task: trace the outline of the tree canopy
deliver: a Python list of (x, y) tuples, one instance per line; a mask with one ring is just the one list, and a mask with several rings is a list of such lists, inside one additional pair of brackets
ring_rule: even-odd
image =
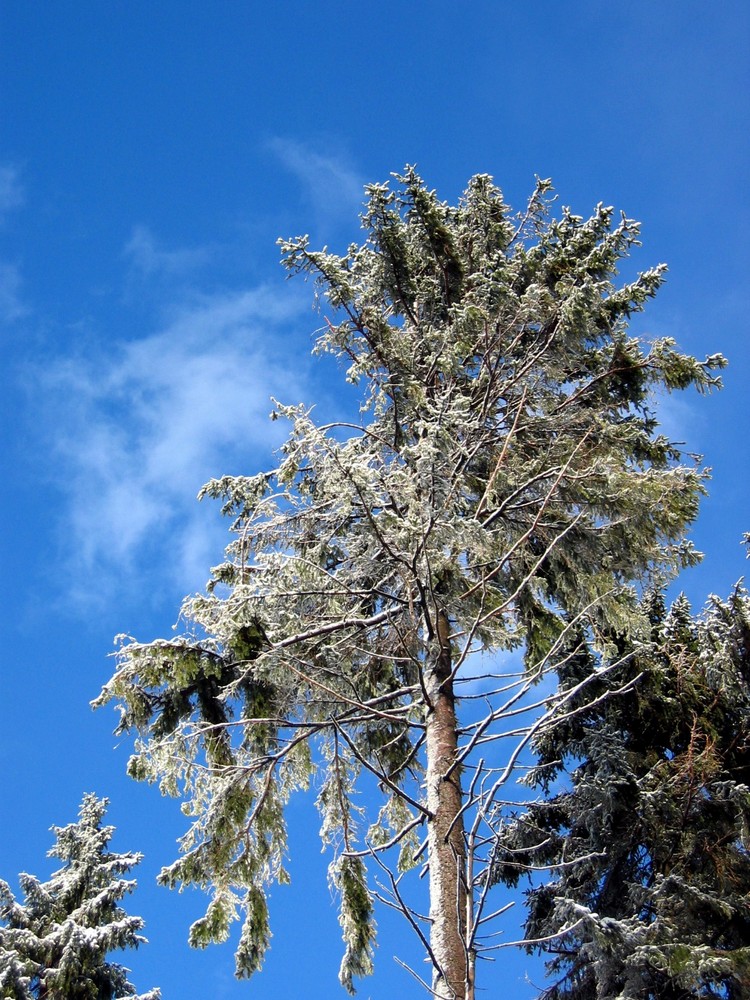
[[(617, 668), (594, 682), (585, 699), (575, 696), (563, 718), (534, 741), (539, 758), (527, 781), (543, 795), (506, 828), (496, 876), (515, 885), (529, 864), (548, 866), (555, 877), (530, 889), (526, 937), (550, 956), (548, 969), (555, 982), (543, 995), (550, 1000), (594, 1000), (598, 997), (638, 997), (644, 1000), (681, 1000), (688, 997), (743, 998), (750, 980), (750, 598), (739, 586), (725, 602), (713, 596), (702, 615), (694, 619), (683, 596), (666, 612), (661, 595), (651, 594), (643, 604), (650, 622), (650, 641), (637, 646), (624, 637), (621, 642), (629, 651)], [(560, 666), (562, 688), (574, 688), (593, 668), (585, 646)]]
[[(222, 500), (234, 532), (224, 563), (214, 568), (207, 593), (187, 598), (182, 609), (183, 634), (170, 640), (123, 641), (117, 671), (95, 703), (118, 702), (121, 731), (138, 737), (129, 773), (183, 799), (192, 823), (182, 842), (182, 856), (162, 870), (163, 883), (210, 886), (213, 900), (189, 936), (199, 946), (225, 938), (239, 907), (244, 913), (236, 971), (247, 976), (260, 967), (269, 939), (267, 888), (286, 879), (286, 805), (291, 795), (315, 786), (323, 843), (331, 849), (330, 879), (340, 894), (345, 951), (340, 974), (344, 985), (371, 971), (375, 896), (400, 910), (425, 947), (436, 997), (473, 998), (476, 956), (486, 945), (499, 832), (518, 754), (572, 692), (533, 697), (533, 686), (553, 667), (573, 630), (583, 628), (605, 658), (619, 656), (607, 641), (612, 629), (635, 634), (643, 621), (630, 588), (663, 579), (696, 559), (684, 531), (697, 514), (705, 473), (659, 432), (653, 404), (656, 392), (717, 386), (718, 354), (701, 361), (681, 353), (669, 338), (646, 343), (628, 333), (628, 322), (660, 288), (663, 265), (620, 283), (616, 271), (640, 237), (638, 224), (600, 204), (587, 220), (565, 209), (553, 217), (549, 181), (539, 181), (525, 211), (515, 217), (489, 176), (474, 176), (457, 206), (445, 204), (410, 167), (395, 183), (368, 187), (363, 240), (342, 254), (312, 250), (306, 237), (280, 243), (285, 267), (316, 279), (324, 315), (317, 347), (346, 364), (346, 378), (361, 389), (361, 420), (318, 426), (309, 407), (275, 403), (273, 415), (290, 421), (290, 434), (274, 467), (250, 476), (225, 475), (206, 484), (201, 495)], [(495, 657), (497, 681), (484, 684), (485, 715), (459, 709), (482, 652)], [(429, 870), (429, 914), (421, 916), (419, 882), (407, 874), (422, 861)], [(503, 655), (524, 647), (526, 672), (503, 667)], [(370, 791), (365, 806), (355, 805), (352, 792), (364, 783)]]
[(0, 996), (14, 1000), (160, 1000), (158, 988), (138, 996), (123, 966), (106, 960), (112, 950), (137, 947), (146, 940), (139, 932), (143, 926), (142, 918), (127, 915), (120, 904), (124, 896), (135, 888), (135, 881), (123, 878), (142, 858), (137, 853), (115, 854), (106, 849), (114, 831), (111, 826), (101, 826), (108, 802), (86, 794), (81, 805), (78, 822), (64, 827), (53, 827), (57, 840), (48, 854), (63, 861), (63, 866), (45, 883), (26, 873), (19, 877), (25, 900), (18, 903), (6, 882), (0, 881)]

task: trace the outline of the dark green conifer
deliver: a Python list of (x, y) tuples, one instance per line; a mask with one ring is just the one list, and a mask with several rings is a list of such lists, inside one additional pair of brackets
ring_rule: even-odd
[(142, 858), (137, 854), (114, 854), (107, 850), (114, 828), (101, 825), (108, 802), (90, 794), (83, 798), (78, 821), (65, 827), (52, 827), (58, 839), (48, 854), (64, 863), (44, 884), (32, 875), (22, 874), (19, 878), (24, 894), (23, 902), (16, 901), (7, 883), (0, 881), (0, 997), (16, 1000), (160, 1000), (158, 988), (139, 995), (127, 978), (127, 969), (106, 959), (111, 951), (140, 946), (146, 940), (138, 933), (144, 924), (141, 918), (128, 916), (120, 905), (123, 897), (134, 889), (136, 882), (123, 878)]
[[(545, 794), (505, 830), (495, 877), (516, 885), (529, 864), (549, 867), (552, 877), (528, 892), (527, 935), (548, 958), (548, 970), (554, 984), (542, 993), (547, 1000), (595, 1000), (602, 997), (666, 1000), (711, 997), (743, 1000), (750, 986), (750, 596), (739, 586), (725, 602), (713, 596), (702, 615), (694, 619), (683, 596), (666, 613), (660, 595), (643, 601), (651, 632), (638, 643), (620, 638), (620, 664), (565, 707), (569, 717), (549, 727), (536, 743), (539, 761), (528, 782)], [(560, 667), (562, 687), (573, 687), (593, 667), (585, 650)]]

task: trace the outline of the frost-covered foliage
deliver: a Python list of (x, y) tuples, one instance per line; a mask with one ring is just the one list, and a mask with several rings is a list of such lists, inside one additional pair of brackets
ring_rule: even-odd
[[(321, 838), (332, 853), (330, 878), (340, 895), (345, 954), (340, 975), (345, 986), (372, 968), (374, 895), (401, 909), (426, 948), (435, 996), (473, 997), (475, 960), (489, 926), (489, 872), (504, 788), (530, 729), (520, 713), (521, 699), (544, 673), (571, 626), (584, 614), (594, 635), (632, 620), (634, 612), (624, 589), (633, 580), (674, 571), (696, 558), (682, 533), (696, 515), (704, 478), (658, 430), (651, 406), (655, 390), (714, 387), (723, 359), (684, 357), (669, 339), (646, 344), (628, 335), (627, 322), (660, 287), (665, 268), (650, 269), (630, 283), (617, 284), (617, 266), (638, 241), (638, 224), (600, 205), (590, 218), (549, 214), (548, 182), (540, 180), (525, 212), (515, 218), (488, 176), (473, 177), (457, 208), (442, 203), (411, 168), (395, 184), (369, 187), (363, 241), (342, 255), (310, 249), (306, 237), (281, 243), (286, 268), (316, 278), (325, 315), (317, 350), (335, 354), (362, 392), (362, 423), (318, 426), (307, 407), (276, 404), (273, 415), (290, 421), (291, 430), (276, 467), (250, 476), (228, 476), (208, 482), (202, 495), (222, 500), (235, 536), (206, 593), (186, 600), (182, 610), (185, 634), (170, 640), (123, 643), (117, 672), (96, 703), (117, 702), (122, 713), (119, 731), (138, 735), (129, 773), (183, 799), (193, 823), (183, 839), (182, 856), (161, 873), (165, 885), (198, 884), (214, 893), (206, 916), (190, 930), (193, 945), (225, 939), (239, 908), (245, 911), (236, 969), (242, 977), (260, 968), (269, 939), (267, 888), (287, 878), (285, 806), (295, 792), (314, 787), (322, 819)], [(499, 653), (525, 645), (529, 673), (486, 685), (487, 716), (458, 719), (457, 700), (477, 651)], [(429, 867), (430, 914), (425, 920), (409, 897), (409, 872), (422, 857)], [(363, 783), (377, 798), (374, 816), (354, 803)]]
[[(515, 884), (529, 859), (551, 866), (555, 878), (529, 892), (528, 938), (544, 939), (538, 948), (550, 956), (548, 970), (555, 983), (543, 995), (550, 1000), (593, 1000), (599, 998), (670, 1000), (693, 997), (744, 998), (750, 990), (750, 596), (738, 587), (726, 602), (713, 597), (700, 617), (693, 619), (687, 601), (679, 597), (667, 614), (659, 597), (651, 598), (646, 609), (651, 620), (651, 641), (623, 659), (622, 665), (588, 689), (600, 699), (552, 727), (537, 742), (539, 762), (529, 781), (547, 793), (508, 830), (495, 875)], [(584, 654), (569, 659), (560, 673), (563, 686), (574, 685), (592, 669)], [(569, 786), (551, 796), (566, 763), (571, 769)]]
[(8, 885), (0, 880), (0, 997), (16, 1000), (117, 1000), (122, 997), (137, 1000), (159, 1000), (159, 989), (137, 995), (124, 967), (106, 960), (110, 951), (140, 946), (146, 940), (138, 933), (144, 924), (141, 918), (128, 916), (120, 905), (122, 898), (134, 889), (136, 883), (123, 877), (141, 860), (140, 854), (115, 854), (106, 850), (114, 828), (101, 825), (108, 800), (85, 795), (77, 822), (61, 828), (53, 827), (57, 840), (49, 855), (62, 861), (64, 866), (43, 883), (30, 874), (19, 875), (25, 901), (16, 901)]

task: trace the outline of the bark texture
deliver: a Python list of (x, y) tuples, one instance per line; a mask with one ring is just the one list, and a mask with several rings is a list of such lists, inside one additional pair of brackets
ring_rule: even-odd
[(430, 888), (431, 949), (436, 968), (433, 975), (433, 992), (442, 1000), (469, 1000), (467, 989), (466, 915), (465, 842), (461, 812), (462, 798), (460, 770), (455, 764), (457, 752), (457, 720), (451, 669), (451, 658), (447, 621), (442, 613), (438, 617), (438, 633), (440, 640), (440, 654), (431, 674), (426, 680), (431, 706), (426, 729), (427, 775), (427, 804), (429, 812), (428, 848)]

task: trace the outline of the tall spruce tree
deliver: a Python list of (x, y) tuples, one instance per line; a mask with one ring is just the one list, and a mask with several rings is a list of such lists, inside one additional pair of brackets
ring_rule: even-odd
[[(667, 614), (659, 596), (649, 598), (650, 634), (642, 644), (619, 638), (630, 654), (566, 706), (565, 717), (536, 740), (540, 760), (528, 780), (545, 794), (507, 828), (497, 860), (497, 877), (514, 884), (529, 864), (549, 866), (555, 877), (529, 891), (527, 935), (548, 958), (548, 971), (554, 982), (542, 995), (550, 1000), (591, 1000), (620, 997), (635, 1000), (684, 1000), (707, 997), (742, 1000), (750, 989), (750, 595), (738, 587), (725, 602), (712, 597), (703, 614), (695, 620), (685, 599), (679, 597)], [(593, 668), (584, 645), (560, 666), (562, 688), (574, 688)], [(572, 770), (563, 788), (551, 794), (567, 764)]]
[[(651, 408), (654, 391), (716, 386), (720, 355), (698, 362), (664, 338), (648, 345), (628, 335), (627, 324), (663, 283), (661, 266), (618, 285), (616, 268), (638, 241), (639, 225), (600, 205), (588, 220), (566, 211), (550, 217), (547, 181), (539, 181), (525, 212), (514, 218), (489, 176), (474, 176), (457, 207), (444, 204), (411, 168), (394, 185), (371, 185), (363, 223), (367, 238), (341, 255), (311, 249), (306, 237), (281, 243), (285, 266), (317, 279), (326, 312), (318, 347), (344, 361), (348, 380), (362, 389), (362, 421), (318, 427), (306, 407), (277, 404), (273, 414), (292, 423), (277, 466), (252, 476), (227, 476), (208, 482), (201, 495), (222, 499), (235, 535), (205, 594), (187, 598), (181, 611), (186, 633), (177, 639), (122, 645), (118, 670), (95, 703), (119, 702), (121, 732), (136, 731), (138, 742), (129, 772), (183, 798), (194, 821), (182, 842), (183, 856), (161, 872), (162, 883), (212, 887), (209, 911), (190, 931), (195, 946), (224, 938), (239, 906), (246, 914), (236, 958), (239, 976), (258, 970), (269, 941), (267, 887), (286, 878), (286, 803), (316, 777), (324, 843), (332, 850), (330, 879), (340, 894), (345, 951), (339, 976), (345, 986), (372, 969), (374, 894), (399, 907), (425, 947), (436, 997), (464, 1000), (475, 996), (475, 962), (489, 927), (493, 847), (502, 819), (501, 801), (520, 748), (543, 719), (524, 724), (520, 706), (578, 616), (585, 614), (595, 635), (614, 620), (625, 630), (634, 613), (622, 591), (628, 582), (676, 570), (696, 557), (682, 535), (696, 515), (704, 478), (658, 430)], [(525, 644), (528, 670), (486, 691), (487, 714), (458, 716), (458, 698), (478, 650), (499, 653)], [(374, 814), (354, 806), (353, 791), (367, 774), (378, 779)], [(419, 917), (423, 901), (406, 873), (424, 860), (429, 870), (429, 915)]]
[(81, 805), (78, 822), (61, 828), (53, 826), (57, 839), (49, 854), (65, 864), (44, 884), (32, 875), (22, 874), (19, 878), (25, 897), (23, 903), (16, 901), (7, 883), (0, 881), (0, 996), (14, 1000), (160, 1000), (158, 988), (138, 996), (123, 966), (107, 961), (108, 952), (137, 946), (146, 940), (138, 933), (144, 924), (141, 918), (128, 916), (119, 903), (136, 886), (134, 881), (123, 878), (142, 858), (137, 854), (115, 854), (106, 850), (114, 828), (101, 825), (108, 802), (86, 794)]

